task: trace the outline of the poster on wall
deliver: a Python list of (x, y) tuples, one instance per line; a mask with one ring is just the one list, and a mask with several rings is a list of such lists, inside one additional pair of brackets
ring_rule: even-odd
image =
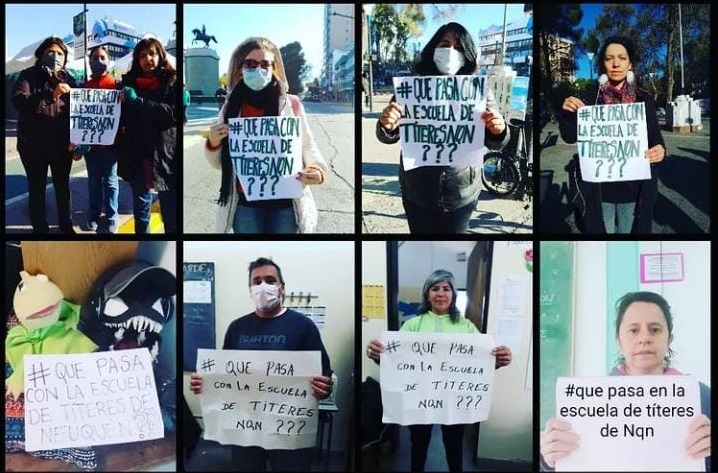
[(679, 282), (684, 280), (684, 257), (683, 253), (660, 253), (656, 254), (640, 254), (640, 282), (646, 284), (650, 283)]

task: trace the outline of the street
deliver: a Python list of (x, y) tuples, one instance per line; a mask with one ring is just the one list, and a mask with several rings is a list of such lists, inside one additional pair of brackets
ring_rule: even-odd
[[(343, 104), (304, 102), (309, 124), (315, 140), (329, 168), (326, 183), (312, 188), (319, 212), (318, 233), (355, 233), (355, 195), (354, 116), (352, 107)], [(219, 194), (221, 172), (208, 164), (204, 156), (205, 139), (202, 135), (217, 118), (218, 108), (216, 104), (190, 105), (188, 112), (189, 123), (184, 128), (183, 190), (184, 206), (184, 233), (210, 233), (214, 231), (215, 202)]]
[[(667, 152), (666, 160), (659, 165), (658, 196), (655, 206), (652, 233), (689, 234), (704, 234), (710, 232), (710, 119), (705, 115), (702, 119), (703, 131), (692, 133), (675, 133), (662, 130)], [(570, 192), (576, 186), (569, 182), (569, 174), (573, 166), (572, 158), (576, 151), (576, 145), (567, 145), (559, 136), (557, 123), (547, 123), (541, 132), (540, 177), (539, 193), (540, 203), (540, 229), (542, 233), (578, 233), (574, 218)]]
[[(392, 97), (388, 94), (373, 96), (373, 113), (365, 109), (362, 115), (362, 233), (410, 233), (401, 199), (401, 192), (398, 180), (400, 144), (387, 145), (378, 141), (375, 134), (376, 123), (382, 110)], [(470, 220), (469, 233), (507, 234), (512, 233), (531, 233), (533, 225), (533, 206), (531, 201), (516, 200), (511, 196), (500, 198), (484, 190), (480, 194), (478, 204)]]

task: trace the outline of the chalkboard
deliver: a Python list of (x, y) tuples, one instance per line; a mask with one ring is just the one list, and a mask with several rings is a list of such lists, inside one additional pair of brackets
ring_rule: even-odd
[(540, 408), (540, 429), (544, 428), (547, 420), (555, 415), (555, 389), (557, 377), (568, 376), (572, 375), (573, 318), (574, 298), (573, 294), (574, 280), (574, 242), (541, 242), (540, 247)]
[(183, 265), (183, 369), (187, 371), (195, 371), (196, 366), (197, 348), (216, 349), (215, 324), (215, 292), (214, 263), (208, 262), (204, 263), (186, 262)]

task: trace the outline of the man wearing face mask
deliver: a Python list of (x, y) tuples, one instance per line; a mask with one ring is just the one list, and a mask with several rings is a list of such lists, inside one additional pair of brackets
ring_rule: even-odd
[[(454, 167), (450, 166), (421, 166), (405, 172), (400, 155), (399, 179), (402, 195), (402, 201), (411, 233), (467, 233), (470, 217), (477, 204), (481, 186), (481, 166)], [(453, 75), (473, 75), (477, 68), (477, 51), (470, 34), (462, 25), (452, 22), (440, 27), (422, 51), (420, 60), (415, 67), (415, 75), (422, 76)], [(490, 149), (501, 149), (509, 140), (509, 130), (501, 114), (494, 109), (494, 100), (490, 95), (487, 99), (487, 109), (480, 117), (486, 129), (484, 144)], [(376, 133), (378, 140), (389, 145), (400, 140), (399, 125), (403, 110), (393, 97), (376, 124)]]
[(45, 195), (48, 166), (51, 170), (60, 230), (64, 233), (71, 234), (75, 233), (71, 219), (71, 203), (69, 181), (72, 160), (68, 152), (69, 138), (69, 96), (70, 88), (75, 86), (75, 81), (66, 70), (68, 50), (62, 39), (55, 37), (47, 37), (38, 47), (35, 52), (35, 65), (21, 72), (13, 88), (12, 101), (18, 113), (17, 148), (28, 179), (30, 216), (34, 233), (46, 234), (49, 230), (46, 213)]
[[(251, 313), (233, 321), (227, 329), (222, 349), (245, 350), (321, 351), (322, 374), (315, 376), (311, 379), (312, 394), (319, 400), (327, 398), (333, 390), (330, 362), (317, 327), (308, 317), (293, 310), (284, 308), (281, 302), (285, 292), (285, 286), (280, 267), (270, 259), (259, 258), (249, 264), (249, 284), (250, 294), (256, 309)], [(268, 450), (258, 447), (233, 446), (232, 458), (235, 465), (242, 471), (266, 471), (266, 465), (268, 460), (272, 471), (309, 471), (311, 467), (313, 449), (285, 450)], [(202, 392), (202, 375), (193, 372), (190, 379), (190, 388), (196, 395)]]

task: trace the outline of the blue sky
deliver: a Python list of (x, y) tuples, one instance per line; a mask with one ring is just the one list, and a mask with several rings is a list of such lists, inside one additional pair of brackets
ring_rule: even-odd
[[(265, 36), (280, 47), (295, 41), (301, 44), (307, 61), (312, 67), (309, 80), (321, 75), (323, 56), (323, 32), (324, 4), (303, 5), (273, 4), (236, 5), (184, 4), (184, 29), (183, 38), (185, 47), (190, 47), (193, 36), (191, 30), (195, 28), (201, 29), (205, 24), (207, 34), (214, 35), (219, 43), (210, 42), (210, 47), (216, 50), (220, 58), (220, 75), (226, 73), (230, 55), (237, 45), (250, 36)], [(205, 43), (195, 43), (195, 47), (202, 47)]]
[[(72, 33), (72, 17), (82, 11), (82, 3), (76, 4), (10, 4), (6, 6), (5, 61), (11, 59), (24, 47), (51, 35), (63, 37)], [(163, 44), (173, 37), (176, 8), (175, 4), (129, 4), (125, 5), (109, 4), (87, 4), (88, 10), (87, 26), (90, 31), (95, 20), (102, 18), (106, 15), (134, 26), (140, 34), (151, 33), (160, 38)]]
[[(483, 4), (479, 5), (465, 4), (459, 4), (453, 16), (445, 19), (434, 20), (433, 15), (437, 8), (442, 11), (446, 10), (447, 4), (424, 4), (424, 11), (426, 22), (423, 28), (424, 34), (418, 38), (413, 38), (407, 43), (412, 49), (414, 43), (418, 43), (419, 49), (423, 48), (431, 37), (441, 25), (453, 21), (461, 24), (469, 30), (475, 42), (478, 42), (478, 32), (494, 25), (499, 26), (503, 25), (504, 17), (504, 7), (507, 5), (507, 23), (524, 17), (523, 2), (518, 4)], [(365, 4), (365, 14), (370, 14), (373, 4)], [(400, 3), (395, 9), (400, 9)]]
[[(597, 17), (601, 12), (603, 8), (603, 4), (582, 4), (581, 8), (583, 12), (583, 17), (580, 26), (583, 30), (585, 34), (595, 26), (595, 22)], [(576, 75), (579, 78), (589, 79), (591, 70), (589, 66), (590, 62), (595, 64), (595, 55), (592, 61), (589, 62), (588, 57), (584, 54), (576, 57), (578, 68)], [(595, 70), (592, 77), (596, 78), (597, 76)]]

